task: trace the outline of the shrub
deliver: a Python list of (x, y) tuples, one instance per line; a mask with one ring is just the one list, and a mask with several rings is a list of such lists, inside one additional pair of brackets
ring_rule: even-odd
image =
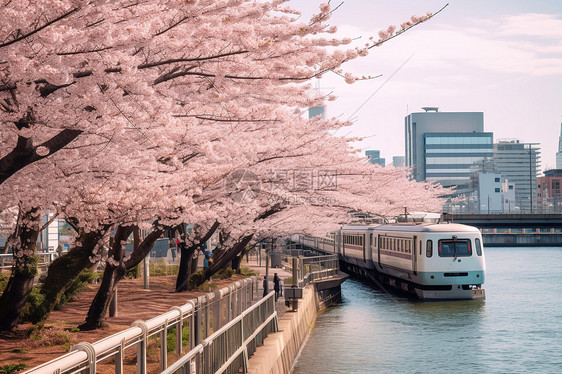
[(20, 348), (16, 348), (11, 350), (12, 353), (19, 353), (23, 354), (28, 353), (28, 350), (26, 349)]
[[(37, 323), (45, 318), (45, 317), (49, 312), (47, 305), (44, 304), (45, 296), (40, 291), (40, 287), (34, 287), (31, 292), (24, 307), (23, 307), (21, 316), (22, 320)], [(69, 286), (67, 290), (63, 294), (58, 302), (54, 305), (54, 309), (57, 309), (63, 306), (74, 298), (79, 292), (83, 290), (92, 279), (95, 279), (96, 275), (92, 270), (84, 269), (78, 276)]]
[[(176, 328), (174, 327), (175, 328), (168, 329), (167, 336), (167, 352), (172, 352), (176, 350)], [(183, 326), (182, 331), (182, 345), (184, 346), (188, 346), (189, 344), (189, 327), (187, 326)]]
[(189, 281), (189, 289), (193, 289), (198, 287), (197, 286), (198, 284), (203, 282), (204, 280), (203, 271), (198, 271), (200, 272), (193, 273), (190, 278)]
[(229, 268), (225, 269), (221, 269), (215, 273), (214, 277), (216, 277), (219, 279), (228, 279), (232, 277), (235, 273), (235, 270), (231, 269), (232, 268)]
[(62, 296), (60, 301), (55, 307), (55, 309), (63, 306), (70, 301), (81, 291), (86, 288), (88, 283), (91, 283), (92, 280), (97, 278), (98, 275), (89, 269), (84, 269), (72, 283)]
[(20, 318), (25, 321), (30, 321), (34, 323), (41, 321), (48, 311), (45, 310), (44, 302), (45, 296), (40, 293), (40, 287), (33, 287), (27, 299), (26, 303), (22, 309)]
[(38, 341), (38, 346), (68, 346), (70, 347), (73, 343), (73, 338), (68, 332), (64, 331), (59, 328), (51, 327), (44, 327), (43, 323), (39, 323), (38, 325), (32, 327), (28, 330), (30, 338), (35, 341)]
[(20, 364), (12, 364), (1, 366), (0, 367), (0, 374), (8, 374), (15, 373), (22, 370), (26, 367), (26, 365), (22, 363), (18, 363)]
[(177, 273), (179, 269), (179, 265), (167, 265), (165, 262), (161, 261), (162, 262), (152, 263), (150, 265), (150, 276), (163, 276), (177, 274)]
[(125, 278), (130, 279), (135, 279), (140, 277), (140, 263), (138, 264), (132, 268), (127, 270), (124, 276)]
[(241, 267), (240, 271), (240, 275), (241, 274), (245, 276), (258, 276), (259, 274), (260, 273), (256, 271), (247, 267)]
[(4, 291), (7, 285), (8, 281), (8, 277), (1, 271), (0, 272), (0, 294)]
[(206, 282), (204, 283), (198, 287), (199, 290), (203, 292), (209, 292), (218, 287), (218, 285), (214, 282)]

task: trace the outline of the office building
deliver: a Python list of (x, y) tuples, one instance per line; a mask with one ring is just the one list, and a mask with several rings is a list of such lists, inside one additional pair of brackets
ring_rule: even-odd
[(493, 133), (484, 131), (482, 112), (441, 112), (435, 107), (425, 107), (423, 112), (411, 113), (405, 119), (405, 167), (412, 167), (412, 176), (417, 181), (434, 181), (448, 187), (469, 183), (471, 175), (470, 166), (474, 163), (493, 156)]
[(366, 149), (365, 154), (368, 158), (370, 163), (374, 164), (378, 164), (382, 166), (385, 166), (385, 158), (381, 158), (380, 155), (380, 151), (378, 150), (367, 150)]
[(319, 116), (323, 119), (326, 118), (326, 110), (324, 106), (318, 106), (316, 107), (312, 107), (308, 109), (308, 117), (311, 118), (318, 116)]
[(562, 179), (562, 169), (545, 170), (543, 177), (537, 177), (537, 198), (538, 208), (541, 213), (555, 213), (557, 214), (562, 213), (562, 195), (561, 191)]
[(512, 213), (515, 209), (516, 205), (515, 204), (515, 184), (511, 182), (510, 183), (508, 179), (504, 179), (502, 183), (503, 213)]
[(396, 167), (404, 167), (405, 165), (405, 157), (403, 156), (393, 156), (393, 166)]
[(522, 212), (533, 213), (537, 206), (537, 174), (540, 164), (540, 149), (536, 143), (520, 143), (519, 140), (502, 140), (494, 144), (494, 160), (496, 171), (502, 175), (502, 178), (507, 178), (515, 187), (515, 210), (519, 209)]
[(477, 193), (479, 204), (479, 210), (481, 214), (499, 213), (503, 213), (503, 201), (502, 190), (501, 175), (496, 173), (477, 173), (477, 178), (478, 184)]

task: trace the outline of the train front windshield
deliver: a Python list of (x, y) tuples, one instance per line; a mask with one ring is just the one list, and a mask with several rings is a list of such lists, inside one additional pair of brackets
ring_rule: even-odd
[(456, 240), (439, 240), (439, 244), (438, 253), (440, 257), (468, 257), (472, 256), (472, 251), (470, 241), (469, 239), (460, 239)]

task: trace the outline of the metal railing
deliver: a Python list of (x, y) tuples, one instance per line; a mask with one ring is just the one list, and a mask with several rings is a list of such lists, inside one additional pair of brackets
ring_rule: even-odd
[(188, 373), (194, 374), (229, 373), (238, 373), (241, 368), (244, 373), (248, 368), (248, 359), (255, 351), (258, 346), (262, 345), (265, 338), (271, 332), (277, 331), (277, 315), (275, 309), (274, 293), (272, 292), (226, 325), (211, 335), (200, 344), (168, 368), (161, 373), (163, 374)]
[[(39, 252), (34, 255), (38, 257), (38, 268), (45, 268), (59, 255), (55, 252)], [(12, 252), (7, 254), (0, 254), (0, 270), (10, 270), (12, 267), (14, 258)]]
[[(331, 278), (337, 276), (339, 272), (339, 260), (338, 255), (321, 255), (323, 256), (297, 257), (297, 283), (298, 287), (303, 287), (316, 280)], [(283, 266), (287, 271), (292, 272), (292, 256), (282, 256), (283, 260)]]
[(315, 280), (322, 279), (330, 278), (336, 276), (339, 271), (339, 260), (338, 255), (327, 255), (323, 256), (307, 257), (302, 259), (302, 267), (304, 270), (304, 274), (303, 279), (305, 283), (309, 283)]
[[(181, 306), (172, 307), (168, 312), (146, 321), (135, 321), (130, 328), (93, 343), (80, 343), (72, 347), (72, 351), (64, 355), (25, 372), (25, 374), (46, 373), (95, 373), (98, 365), (114, 365), (115, 373), (124, 373), (124, 358), (127, 351), (136, 346), (136, 373), (143, 374), (147, 373), (147, 352), (149, 341), (160, 338), (160, 369), (165, 372), (208, 373), (223, 372), (227, 369), (231, 372), (238, 372), (239, 368), (245, 369), (248, 355), (254, 352), (256, 346), (262, 344), (264, 338), (271, 331), (276, 331), (277, 324), (273, 292), (251, 307), (252, 301), (258, 297), (258, 281), (256, 277), (252, 277), (189, 301)], [(181, 356), (183, 349), (183, 331), (188, 328), (189, 338), (187, 345), (192, 349), (168, 369), (167, 337), (175, 327), (176, 353)], [(221, 371), (216, 371), (215, 367), (219, 362)]]

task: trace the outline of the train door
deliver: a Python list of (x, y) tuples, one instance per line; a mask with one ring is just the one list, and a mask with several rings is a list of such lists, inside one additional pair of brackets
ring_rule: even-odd
[(382, 242), (380, 233), (379, 235), (378, 233), (377, 244), (378, 263), (380, 268), (382, 268), (381, 263), (381, 256), (380, 251)]
[(413, 239), (412, 262), (413, 261), (412, 267), (414, 276), (415, 275), (417, 275), (417, 251), (416, 244), (417, 236), (414, 236)]
[(341, 242), (342, 256), (345, 256), (345, 240), (346, 236), (342, 230), (341, 235)]

